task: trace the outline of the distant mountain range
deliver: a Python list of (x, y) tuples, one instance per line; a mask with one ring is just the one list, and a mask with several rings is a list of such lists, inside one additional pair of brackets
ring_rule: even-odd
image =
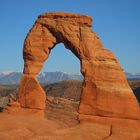
[[(83, 76), (79, 74), (71, 74), (64, 72), (43, 72), (38, 75), (38, 79), (40, 83), (54, 83), (66, 80), (79, 80), (79, 81), (83, 80)], [(0, 84), (18, 84), (20, 80), (20, 78), (22, 74), (21, 72), (12, 72), (8, 71), (10, 72), (0, 72)]]
[[(71, 74), (63, 72), (43, 72), (38, 75), (38, 79), (40, 83), (54, 83), (66, 80), (79, 80), (79, 81), (83, 80), (83, 76), (79, 74)], [(8, 71), (10, 72), (5, 71), (7, 72), (0, 72), (0, 84), (18, 84), (20, 80), (21, 74), (23, 73), (19, 72), (14, 72)], [(140, 80), (140, 73), (136, 74), (135, 75), (130, 73), (126, 73), (127, 79), (130, 80)]]
[(140, 73), (135, 74), (127, 73), (126, 71), (125, 75), (126, 74), (128, 80), (140, 80)]

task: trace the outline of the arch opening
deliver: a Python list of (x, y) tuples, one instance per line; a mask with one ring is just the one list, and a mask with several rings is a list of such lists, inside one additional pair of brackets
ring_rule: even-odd
[(81, 74), (80, 71), (80, 63), (79, 59), (75, 56), (76, 55), (72, 53), (70, 49), (67, 49), (63, 43), (58, 43), (60, 44), (56, 44), (51, 50), (49, 56), (45, 62), (42, 69), (41, 68), (41, 72), (46, 72), (44, 71), (51, 72), (64, 72), (72, 74)]
[[(64, 44), (62, 43), (58, 43), (60, 44), (55, 45), (50, 52), (48, 59), (45, 62), (40, 74), (39, 73), (38, 79), (42, 86), (46, 94), (46, 106), (45, 113), (48, 119), (54, 119), (64, 123), (62, 124), (66, 126), (71, 126), (76, 124), (79, 123), (78, 120), (78, 111), (80, 100), (81, 94), (81, 90), (83, 79), (82, 75), (80, 73), (80, 64), (79, 60), (69, 49), (65, 48)], [(40, 81), (44, 80), (42, 83)]]

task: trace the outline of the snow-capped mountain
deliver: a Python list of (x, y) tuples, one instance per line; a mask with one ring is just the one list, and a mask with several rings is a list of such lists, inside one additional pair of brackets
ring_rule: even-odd
[(140, 73), (135, 74), (127, 73), (126, 71), (125, 75), (126, 74), (127, 79), (132, 80), (140, 80)]
[[(83, 76), (80, 74), (71, 74), (64, 72), (43, 72), (38, 75), (38, 79), (40, 83), (54, 83), (59, 82), (65, 80), (79, 80), (79, 81), (83, 80)], [(20, 80), (21, 75), (22, 73), (20, 72), (7, 71), (3, 72), (0, 72), (0, 84), (18, 84)], [(129, 73), (125, 73), (127, 77), (128, 80), (140, 80), (140, 73), (134, 75), (134, 74)]]
[[(54, 83), (59, 82), (65, 80), (77, 80), (81, 81), (83, 79), (82, 75), (76, 74), (69, 74), (65, 72), (43, 72), (38, 75), (38, 79), (40, 83)], [(20, 80), (20, 78), (22, 74), (21, 72), (0, 72), (0, 84), (18, 84)]]
[(74, 74), (69, 74), (65, 72), (42, 72), (44, 73), (40, 73), (38, 76), (38, 80), (42, 83), (54, 83), (66, 80), (80, 80), (80, 82), (83, 78), (82, 75)]
[(4, 72), (0, 72), (0, 84), (17, 84), (19, 81), (21, 74), (21, 72), (9, 72), (11, 71), (7, 72), (8, 71)]
[(12, 73), (14, 71), (0, 71), (0, 78), (4, 76)]

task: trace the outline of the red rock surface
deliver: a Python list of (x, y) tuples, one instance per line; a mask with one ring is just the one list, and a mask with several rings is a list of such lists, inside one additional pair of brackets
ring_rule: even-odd
[(45, 106), (46, 96), (44, 91), (38, 82), (36, 77), (31, 75), (23, 75), (21, 79), (19, 93), (20, 93), (19, 96), (19, 100), (21, 107), (33, 109), (45, 109)]
[[(81, 123), (79, 124), (76, 117), (75, 116), (75, 112), (73, 106), (73, 102), (69, 100), (61, 98), (59, 100), (58, 98), (54, 99), (54, 97), (47, 97), (47, 101), (50, 103), (47, 103), (46, 114), (47, 118), (45, 117), (40, 117), (41, 115), (39, 111), (44, 111), (42, 110), (23, 108), (21, 108), (19, 103), (15, 101), (10, 99), (10, 102), (8, 107), (4, 111), (8, 113), (0, 113), (0, 121), (1, 119), (0, 128), (0, 140), (37, 140), (41, 139), (46, 140), (102, 140), (104, 139), (111, 140), (125, 140), (123, 139), (132, 140), (139, 140), (140, 138), (140, 121), (138, 120), (123, 119), (95, 116), (89, 117), (86, 115), (80, 115), (80, 117), (82, 117)], [(88, 119), (88, 123), (87, 121), (86, 119)], [(12, 107), (9, 106), (11, 105)]]
[[(58, 43), (62, 42), (66, 48), (71, 50), (80, 61), (81, 67), (81, 72), (84, 77), (83, 87), (79, 111), (80, 114), (100, 116), (116, 117), (121, 118), (139, 119), (139, 105), (136, 100), (129, 86), (123, 71), (112, 52), (104, 48), (98, 36), (93, 32), (91, 28), (92, 24), (92, 20), (89, 16), (70, 13), (63, 13), (49, 13), (40, 15), (36, 21), (32, 28), (29, 32), (25, 40), (23, 54), (24, 52), (24, 74), (26, 74), (26, 79), (32, 75), (37, 75), (40, 71), (44, 63), (48, 58), (51, 51)], [(30, 93), (30, 86), (32, 86), (32, 81), (29, 85), (24, 79), (24, 82), (21, 82), (21, 89), (23, 89), (26, 85), (28, 90), (21, 90), (20, 93), (22, 99), (21, 106), (25, 106), (29, 108), (42, 108), (44, 95), (38, 92), (39, 91), (37, 88), (37, 94), (34, 94), (35, 90), (33, 89), (35, 86), (40, 87), (36, 80), (36, 84), (34, 84), (32, 89)], [(28, 93), (28, 99), (22, 98)], [(28, 102), (28, 105), (25, 105), (25, 102)], [(36, 103), (31, 102), (33, 99)], [(36, 105), (39, 103), (41, 105)], [(41, 101), (42, 103), (38, 102)]]
[(3, 110), (4, 113), (13, 114), (17, 116), (20, 115), (27, 116), (27, 119), (30, 115), (30, 117), (34, 117), (43, 118), (45, 117), (44, 112), (44, 110), (40, 109), (33, 109), (20, 107), (22, 106), (20, 105), (19, 101), (16, 101), (12, 99), (10, 99), (9, 103), (7, 105)]
[(130, 127), (129, 122), (126, 122), (126, 126), (117, 125), (111, 124), (106, 124), (106, 125), (98, 123), (87, 123), (87, 122), (76, 125), (72, 127), (64, 127), (63, 124), (58, 122), (36, 117), (34, 116), (28, 116), (24, 114), (21, 115), (13, 114), (0, 113), (0, 121), (1, 119), (0, 128), (0, 140), (105, 140), (103, 139), (110, 140), (139, 140), (140, 138), (140, 127), (135, 126), (135, 121), (132, 120), (131, 125)]

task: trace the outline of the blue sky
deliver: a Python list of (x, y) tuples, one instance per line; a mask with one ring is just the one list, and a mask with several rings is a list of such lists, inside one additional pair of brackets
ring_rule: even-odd
[[(34, 22), (39, 14), (48, 12), (53, 11), (62, 11), (86, 14), (92, 16), (93, 20), (93, 30), (97, 33), (101, 40), (105, 48), (107, 48), (114, 52), (119, 62), (125, 71), (133, 73), (140, 73), (140, 62), (139, 64), (140, 56), (140, 0), (68, 0), (20, 0), (0, 0), (0, 71), (10, 70), (15, 71), (22, 71), (23, 66), (22, 53), (23, 43), (25, 38), (28, 31), (32, 26)], [(80, 73), (80, 68), (79, 61), (70, 51), (65, 49), (61, 43), (53, 49), (51, 54), (49, 58), (46, 62), (42, 71), (63, 71), (71, 73)]]

